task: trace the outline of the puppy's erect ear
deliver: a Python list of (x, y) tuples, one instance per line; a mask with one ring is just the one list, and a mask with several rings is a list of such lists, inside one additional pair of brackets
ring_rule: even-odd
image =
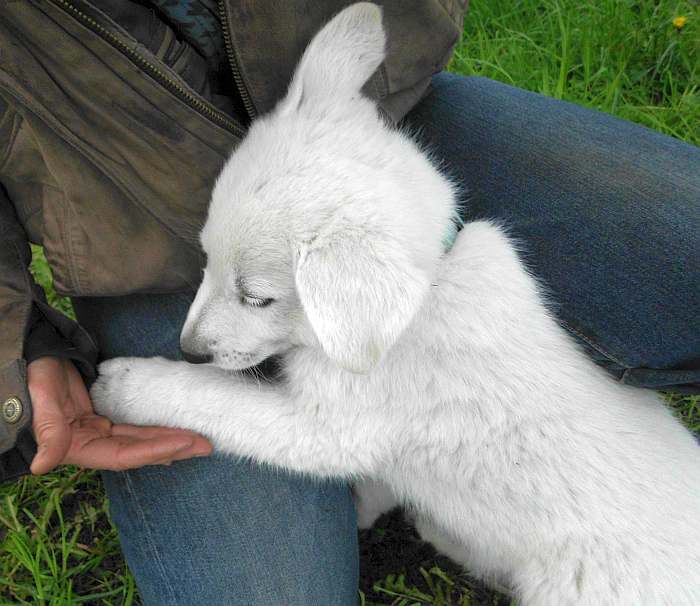
[(282, 104), (282, 112), (295, 110), (308, 100), (317, 104), (324, 99), (333, 100), (348, 98), (357, 94), (384, 59), (386, 38), (382, 24), (381, 8), (371, 2), (358, 2), (341, 11), (318, 32), (307, 47), (294, 75), (287, 95)]
[(387, 240), (375, 240), (373, 234), (369, 237), (340, 235), (302, 246), (295, 271), (297, 291), (306, 315), (325, 353), (341, 366), (351, 371), (360, 373), (369, 371), (395, 342), (419, 309), (430, 284), (427, 274), (416, 267), (397, 243)]

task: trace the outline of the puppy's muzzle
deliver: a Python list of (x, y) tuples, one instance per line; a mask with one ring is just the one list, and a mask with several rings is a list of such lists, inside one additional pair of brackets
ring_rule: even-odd
[(213, 360), (213, 356), (209, 353), (204, 354), (188, 352), (181, 347), (180, 349), (183, 359), (187, 362), (193, 364), (202, 364), (211, 363)]
[(213, 360), (213, 356), (208, 347), (206, 347), (193, 329), (186, 326), (180, 336), (180, 349), (183, 359), (187, 362), (193, 364), (200, 364), (211, 363)]
[(213, 356), (210, 352), (206, 351), (201, 348), (196, 346), (197, 342), (190, 339), (182, 338), (181, 336), (180, 343), (180, 349), (183, 359), (187, 362), (193, 364), (200, 364), (211, 363), (213, 360)]

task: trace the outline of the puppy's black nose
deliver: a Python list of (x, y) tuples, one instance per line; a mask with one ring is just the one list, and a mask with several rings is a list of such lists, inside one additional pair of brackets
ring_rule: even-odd
[(205, 354), (195, 353), (189, 352), (181, 348), (181, 353), (185, 361), (192, 364), (202, 364), (211, 363), (213, 360), (213, 356), (210, 354)]

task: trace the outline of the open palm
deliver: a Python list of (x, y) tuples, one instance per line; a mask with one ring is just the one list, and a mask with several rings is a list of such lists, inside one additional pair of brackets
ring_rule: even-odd
[(28, 383), (33, 409), (33, 430), (38, 446), (38, 451), (31, 465), (32, 474), (44, 474), (60, 464), (74, 464), (93, 469), (122, 470), (157, 464), (169, 464), (173, 461), (211, 454), (212, 447), (206, 439), (190, 431), (160, 427), (143, 427), (111, 423), (107, 418), (96, 414), (82, 378), (70, 360), (45, 357), (31, 362), (28, 367)]

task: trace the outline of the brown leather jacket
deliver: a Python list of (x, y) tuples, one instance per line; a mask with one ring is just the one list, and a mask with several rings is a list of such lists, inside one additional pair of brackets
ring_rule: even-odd
[[(31, 409), (26, 383), (26, 343), (29, 331), (32, 349), (39, 350), (50, 332), (69, 344), (87, 376), (97, 354), (85, 330), (48, 307), (26, 269), (30, 258), (28, 241), (43, 245), (59, 294), (84, 296), (176, 292), (199, 282), (201, 261), (195, 235), (204, 218), (211, 186), (224, 161), (245, 134), (245, 123), (270, 109), (284, 93), (296, 63), (310, 38), (332, 15), (351, 2), (340, 0), (276, 2), (272, 0), (220, 0), (220, 10), (232, 75), (248, 115), (235, 117), (224, 113), (192, 88), (178, 70), (171, 67), (87, 0), (1, 0), (0, 5), (0, 406), (0, 453), (0, 478), (22, 472), (33, 455), (30, 433)], [(444, 67), (461, 32), (467, 0), (384, 0), (383, 5), (389, 56), (365, 88), (391, 119), (398, 120), (423, 96), (432, 75)], [(53, 345), (44, 342), (43, 351), (50, 352)]]

